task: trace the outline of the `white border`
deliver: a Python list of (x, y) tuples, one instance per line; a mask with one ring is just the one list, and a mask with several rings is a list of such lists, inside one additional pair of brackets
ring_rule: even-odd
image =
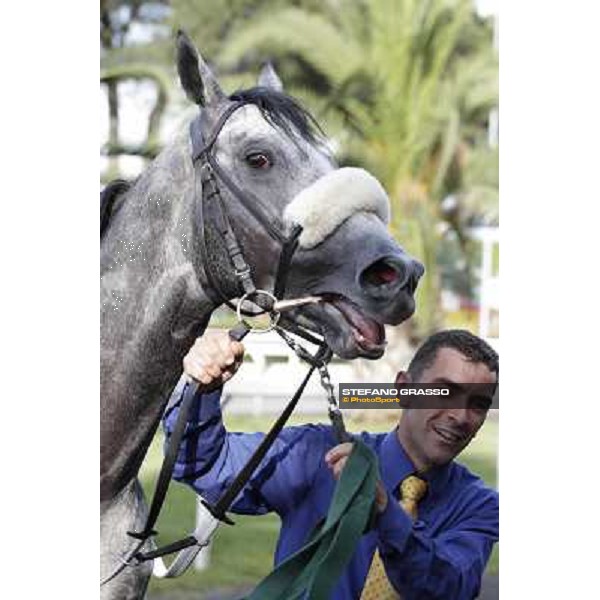
[(96, 5), (73, 1), (60, 3), (13, 3), (4, 10), (0, 52), (2, 57), (2, 233), (0, 237), (2, 261), (2, 398), (3, 402), (2, 465), (2, 539), (5, 595), (32, 598), (95, 598), (99, 593), (98, 461), (99, 455), (98, 400), (99, 393), (98, 268), (98, 14)]
[(597, 596), (597, 486), (598, 394), (593, 392), (598, 366), (597, 290), (598, 236), (598, 109), (600, 102), (598, 82), (598, 4), (577, 2), (502, 3), (500, 26), (501, 102), (500, 162), (502, 247), (500, 268), (502, 283), (502, 408), (500, 420), (501, 518), (501, 598), (589, 598)]

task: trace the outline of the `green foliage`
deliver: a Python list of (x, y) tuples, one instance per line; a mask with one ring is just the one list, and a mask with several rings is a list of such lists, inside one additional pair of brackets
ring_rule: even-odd
[(192, 39), (196, 41), (205, 59), (211, 62), (216, 62), (222, 51), (224, 41), (231, 38), (236, 27), (248, 20), (258, 18), (282, 7), (291, 5), (302, 6), (307, 9), (318, 7), (320, 3), (315, 0), (310, 1), (270, 0), (213, 0), (209, 3), (204, 0), (172, 0), (171, 4), (173, 10), (170, 23), (174, 31), (180, 28), (185, 29)]
[(227, 68), (233, 68), (242, 58), (256, 67), (273, 56), (281, 60), (287, 57), (300, 57), (318, 73), (326, 77), (330, 86), (334, 88), (345, 82), (361, 64), (358, 58), (360, 47), (354, 40), (346, 37), (320, 15), (295, 8), (286, 8), (272, 14), (268, 19), (260, 18), (236, 31), (219, 56), (219, 64)]

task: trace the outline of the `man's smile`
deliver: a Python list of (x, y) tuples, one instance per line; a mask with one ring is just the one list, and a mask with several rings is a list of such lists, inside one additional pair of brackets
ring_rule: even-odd
[(461, 434), (452, 429), (437, 425), (432, 425), (433, 431), (445, 442), (452, 445), (457, 445), (464, 442), (466, 438), (465, 434)]

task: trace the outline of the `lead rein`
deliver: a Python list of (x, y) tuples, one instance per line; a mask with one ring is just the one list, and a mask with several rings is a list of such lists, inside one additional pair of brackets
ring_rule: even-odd
[[(276, 331), (301, 360), (309, 363), (310, 369), (295, 394), (253, 455), (231, 485), (213, 506), (203, 500), (203, 521), (189, 537), (145, 553), (138, 551), (131, 556), (137, 564), (179, 551), (180, 553), (167, 571), (162, 576), (172, 577), (182, 574), (189, 566), (199, 550), (209, 542), (220, 522), (233, 524), (226, 513), (239, 492), (246, 483), (287, 421), (298, 401), (313, 371), (317, 369), (320, 376), (321, 384), (326, 392), (329, 406), (328, 413), (338, 443), (351, 441), (352, 437), (346, 430), (341, 412), (337, 403), (327, 366), (333, 354), (328, 346), (322, 344), (316, 354), (312, 354), (298, 343), (280, 327), (276, 326)], [(142, 534), (132, 534), (138, 539), (146, 539), (156, 532), (152, 530), (167, 489), (162, 490), (156, 494), (150, 512), (153, 517), (148, 520)], [(242, 321), (229, 332), (231, 339), (241, 341), (251, 329)], [(184, 405), (189, 404), (186, 400), (190, 399), (200, 391), (197, 382), (188, 382), (184, 395)], [(183, 427), (181, 433), (170, 440), (168, 454), (175, 452), (181, 440)], [(178, 422), (186, 422), (185, 409), (179, 414)], [(173, 464), (162, 473), (164, 479), (166, 472), (172, 472)]]
[(335, 436), (338, 443), (349, 442), (353, 439), (346, 429), (342, 414), (335, 396), (334, 389), (327, 366), (333, 354), (330, 348), (325, 351), (323, 357), (316, 361), (314, 357), (303, 347), (299, 344), (280, 327), (276, 325), (275, 330), (295, 353), (301, 359), (317, 367), (319, 373), (321, 384), (327, 396), (328, 404), (328, 415), (332, 424)]

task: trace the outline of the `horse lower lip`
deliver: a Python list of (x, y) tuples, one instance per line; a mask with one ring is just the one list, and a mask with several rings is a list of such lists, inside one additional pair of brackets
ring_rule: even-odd
[[(383, 326), (378, 325), (381, 329), (381, 340), (376, 341), (368, 338), (347, 318), (345, 314), (339, 307), (339, 303), (346, 300), (337, 295), (331, 294), (320, 294), (322, 301), (320, 305), (321, 309), (317, 305), (301, 307), (299, 311), (295, 313), (295, 318), (298, 324), (305, 326), (309, 329), (313, 330), (317, 329), (321, 334), (325, 334), (328, 328), (323, 318), (323, 313), (328, 314), (333, 317), (332, 309), (341, 316), (349, 330), (349, 334), (354, 346), (358, 348), (361, 354), (369, 356), (381, 355), (385, 349), (387, 343)], [(315, 328), (315, 321), (322, 324)], [(311, 314), (313, 318), (308, 318)]]
[(364, 337), (359, 331), (352, 327), (352, 332), (354, 339), (357, 343), (362, 349), (370, 352), (383, 350), (386, 346), (386, 342), (381, 343), (377, 343), (370, 340)]
[(327, 298), (327, 303), (337, 310), (351, 328), (355, 340), (362, 347), (369, 350), (374, 349), (381, 349), (385, 344), (385, 331), (382, 325), (371, 319), (365, 316), (359, 308), (345, 298), (339, 297), (333, 298)]

